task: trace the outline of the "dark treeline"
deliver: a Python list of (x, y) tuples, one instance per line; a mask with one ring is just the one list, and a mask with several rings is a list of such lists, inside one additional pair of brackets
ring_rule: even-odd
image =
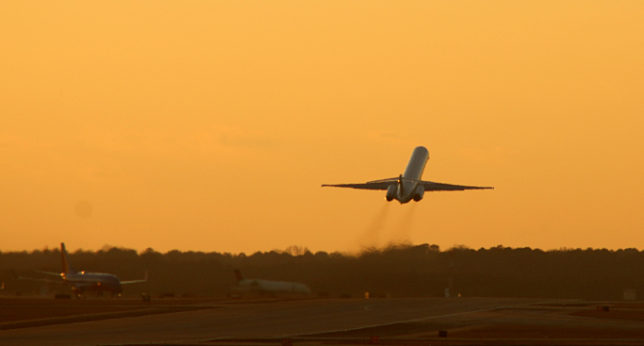
[[(258, 252), (251, 255), (239, 254), (170, 251), (162, 254), (151, 249), (138, 253), (134, 250), (111, 248), (95, 252), (77, 251), (69, 256), (74, 269), (117, 274), (123, 280), (141, 279), (147, 269), (150, 282), (137, 286), (125, 287), (125, 295), (136, 295), (146, 290), (153, 295), (172, 293), (178, 296), (226, 296), (234, 282), (233, 269), (240, 269), (246, 277), (307, 283), (318, 296), (361, 296), (367, 290), (374, 296), (443, 296), (448, 286), (453, 295), (459, 293), (465, 296), (547, 297), (556, 298), (622, 299), (625, 290), (644, 294), (644, 252), (633, 249), (618, 250), (570, 249), (543, 251), (538, 249), (497, 247), (477, 250), (461, 247), (440, 251), (438, 246), (425, 244), (417, 246), (394, 246), (384, 249), (373, 249), (356, 256), (337, 253), (315, 252), (293, 247), (285, 251)], [(27, 294), (52, 292), (52, 287), (43, 288), (41, 283), (14, 279), (16, 275), (39, 277), (36, 270), (60, 272), (60, 251), (47, 249), (30, 252), (14, 252), (0, 253), (0, 280), (5, 283), (3, 294)]]

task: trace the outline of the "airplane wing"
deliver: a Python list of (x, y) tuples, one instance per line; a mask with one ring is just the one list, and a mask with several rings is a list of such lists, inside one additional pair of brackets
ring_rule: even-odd
[[(388, 187), (393, 184), (397, 184), (399, 178), (388, 178), (386, 179), (370, 181), (365, 183), (335, 184), (323, 184), (322, 187), (336, 187), (360, 189), (381, 190), (387, 190)], [(429, 181), (417, 181), (423, 186), (425, 191), (456, 191), (461, 190), (484, 189), (494, 189), (494, 187), (490, 187), (470, 186), (449, 184)], [(401, 179), (407, 179), (406, 177)]]
[(126, 281), (120, 281), (121, 285), (127, 285), (131, 284), (144, 283), (148, 281), (146, 280), (130, 280)]
[(395, 180), (391, 181), (386, 180), (384, 181), (377, 181), (364, 183), (346, 184), (323, 184), (322, 187), (335, 187), (350, 188), (358, 189), (381, 190), (386, 190), (390, 185), (398, 183)]
[(36, 278), (19, 276), (16, 278), (19, 280), (33, 281), (36, 282), (53, 283), (58, 284), (62, 284), (65, 282), (61, 279), (57, 279), (59, 280), (54, 279), (44, 278)]
[(144, 277), (144, 279), (134, 280), (120, 281), (120, 284), (123, 285), (136, 284), (140, 283), (144, 283), (148, 281), (148, 273), (146, 270)]
[(423, 186), (425, 191), (456, 191), (461, 190), (484, 189), (494, 189), (494, 187), (467, 186), (463, 185), (457, 185), (441, 183), (428, 181), (420, 181), (419, 183)]
[(43, 274), (54, 276), (61, 277), (61, 273), (59, 272), (53, 272), (45, 271), (35, 270), (34, 272), (38, 273)]

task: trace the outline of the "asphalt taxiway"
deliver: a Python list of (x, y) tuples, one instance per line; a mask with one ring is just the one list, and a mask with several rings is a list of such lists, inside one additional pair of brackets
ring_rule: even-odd
[[(171, 300), (148, 303), (126, 300), (56, 301), (52, 299), (0, 299), (0, 306), (5, 313), (0, 323), (0, 345), (26, 345), (30, 344), (71, 345), (184, 344), (206, 345), (321, 344), (436, 344), (457, 345), (480, 344), (506, 344), (595, 345), (604, 344), (623, 345), (644, 344), (644, 304), (630, 303), (590, 302), (567, 300), (507, 298), (383, 298), (379, 299), (227, 300)], [(44, 316), (37, 315), (40, 310), (50, 312)]]

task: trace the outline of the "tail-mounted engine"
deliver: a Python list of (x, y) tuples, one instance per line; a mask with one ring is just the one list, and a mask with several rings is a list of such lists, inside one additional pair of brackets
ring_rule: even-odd
[(413, 197), (414, 201), (418, 202), (419, 201), (423, 198), (424, 194), (424, 189), (423, 185), (419, 184), (416, 188)]
[(387, 190), (386, 199), (387, 201), (391, 201), (395, 198), (397, 191), (398, 185), (396, 184), (393, 184), (389, 185)]

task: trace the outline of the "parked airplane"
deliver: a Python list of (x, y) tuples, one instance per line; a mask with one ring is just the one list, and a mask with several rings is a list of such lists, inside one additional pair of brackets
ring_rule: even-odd
[(303, 283), (293, 282), (275, 281), (256, 279), (250, 279), (244, 278), (239, 270), (235, 270), (236, 285), (232, 289), (233, 294), (246, 295), (248, 294), (265, 296), (284, 295), (310, 295), (311, 291), (309, 287)]
[(87, 291), (95, 291), (97, 295), (101, 295), (105, 292), (110, 292), (111, 296), (122, 295), (122, 286), (127, 285), (148, 282), (147, 273), (146, 271), (144, 279), (137, 280), (121, 281), (116, 275), (108, 273), (99, 273), (73, 270), (68, 259), (65, 244), (61, 243), (62, 272), (60, 273), (41, 271), (36, 271), (40, 273), (53, 276), (58, 276), (61, 280), (44, 279), (20, 277), (20, 279), (35, 281), (54, 283), (63, 283), (69, 285), (76, 296), (80, 297)]
[(448, 191), (478, 189), (493, 189), (493, 187), (483, 187), (473, 186), (455, 185), (421, 180), (422, 175), (429, 157), (428, 151), (423, 145), (415, 148), (404, 173), (397, 177), (371, 181), (365, 183), (349, 184), (323, 184), (323, 186), (378, 190), (386, 190), (386, 200), (390, 201), (394, 199), (398, 200), (401, 204), (406, 203), (412, 200), (419, 201), (423, 198), (425, 191)]

